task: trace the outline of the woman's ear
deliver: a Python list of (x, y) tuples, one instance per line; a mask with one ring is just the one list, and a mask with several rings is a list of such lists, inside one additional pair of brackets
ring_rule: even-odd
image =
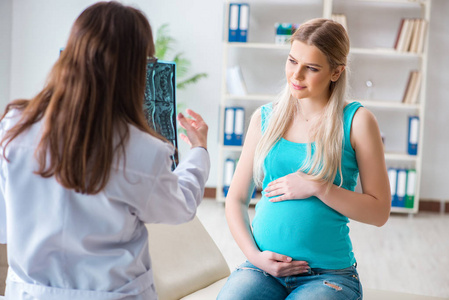
[(343, 71), (344, 71), (345, 67), (344, 65), (340, 65), (336, 67), (333, 72), (331, 76), (331, 80), (332, 82), (336, 82), (339, 78)]

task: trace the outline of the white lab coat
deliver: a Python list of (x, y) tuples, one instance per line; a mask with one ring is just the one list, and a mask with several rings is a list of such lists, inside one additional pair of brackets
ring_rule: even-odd
[[(144, 223), (164, 223), (177, 224), (192, 220), (201, 201), (210, 167), (209, 155), (204, 148), (193, 148), (174, 171), (170, 171), (172, 147), (132, 126), (126, 149), (126, 164), (122, 158), (119, 165), (114, 164), (106, 189), (96, 195), (85, 195), (64, 188), (53, 178), (44, 178), (33, 173), (37, 168), (34, 152), (40, 137), (41, 121), (28, 131), (17, 138), (8, 146), (6, 153), (10, 163), (1, 158), (0, 183), (0, 242), (8, 244), (8, 259), (10, 267), (8, 273), (6, 292), (6, 299), (17, 300), (68, 300), (107, 299), (148, 300), (157, 299), (148, 249), (148, 236)], [(0, 137), (18, 120), (19, 112), (11, 112), (0, 124)]]

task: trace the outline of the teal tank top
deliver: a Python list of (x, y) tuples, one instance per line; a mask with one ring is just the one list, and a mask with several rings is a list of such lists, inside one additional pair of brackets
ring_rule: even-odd
[[(291, 200), (273, 203), (263, 193), (262, 198), (257, 204), (254, 218), (252, 224), (254, 238), (261, 251), (270, 251), (289, 256), (296, 260), (308, 261), (310, 268), (337, 269), (347, 268), (356, 262), (352, 249), (352, 245), (349, 235), (348, 218), (331, 208), (315, 197), (305, 199)], [(307, 155), (307, 143), (295, 143), (282, 138), (273, 147), (265, 159), (263, 168), (265, 176), (263, 182), (263, 190), (272, 181), (296, 171), (301, 167)], [(354, 191), (359, 173), (355, 152), (350, 143), (350, 134), (353, 117), (358, 108), (362, 106), (359, 102), (352, 102), (344, 107), (344, 138), (342, 156), (342, 170), (343, 180), (342, 187), (349, 190)], [(272, 109), (272, 103), (261, 107), (262, 132), (264, 132), (270, 118)], [(338, 172), (334, 184), (340, 185), (340, 177)]]

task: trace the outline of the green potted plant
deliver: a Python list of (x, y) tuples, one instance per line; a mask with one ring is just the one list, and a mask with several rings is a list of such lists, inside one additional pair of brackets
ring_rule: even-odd
[(175, 61), (177, 68), (177, 79), (178, 81), (176, 85), (177, 89), (185, 89), (189, 85), (198, 82), (200, 79), (208, 77), (206, 73), (200, 73), (188, 76), (188, 71), (191, 65), (190, 60), (184, 57), (184, 53), (180, 52), (174, 54), (174, 57), (170, 59), (168, 56), (173, 49), (176, 42), (176, 40), (168, 34), (168, 24), (162, 24), (158, 29), (156, 34), (155, 49), (155, 56), (160, 60), (166, 60)]

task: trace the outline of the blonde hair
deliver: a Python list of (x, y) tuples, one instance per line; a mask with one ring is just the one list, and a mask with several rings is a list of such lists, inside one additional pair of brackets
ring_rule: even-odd
[[(324, 180), (329, 190), (339, 172), (342, 184), (341, 165), (341, 159), (344, 139), (343, 118), (343, 111), (345, 104), (345, 96), (347, 80), (347, 71), (345, 67), (337, 81), (329, 83), (330, 97), (316, 126), (309, 133), (310, 141), (315, 141), (315, 152), (312, 157), (312, 143), (307, 144), (307, 156), (304, 163), (298, 171), (311, 175), (313, 180)], [(293, 35), (290, 42), (298, 41), (317, 47), (327, 58), (331, 70), (335, 70), (339, 66), (346, 66), (349, 49), (349, 38), (343, 26), (336, 22), (326, 19), (313, 19), (301, 25)], [(289, 88), (288, 83), (275, 102), (265, 131), (256, 148), (253, 173), (255, 183), (261, 187), (263, 179), (263, 165), (265, 158), (273, 147), (285, 133), (299, 108), (297, 99), (292, 98)]]

